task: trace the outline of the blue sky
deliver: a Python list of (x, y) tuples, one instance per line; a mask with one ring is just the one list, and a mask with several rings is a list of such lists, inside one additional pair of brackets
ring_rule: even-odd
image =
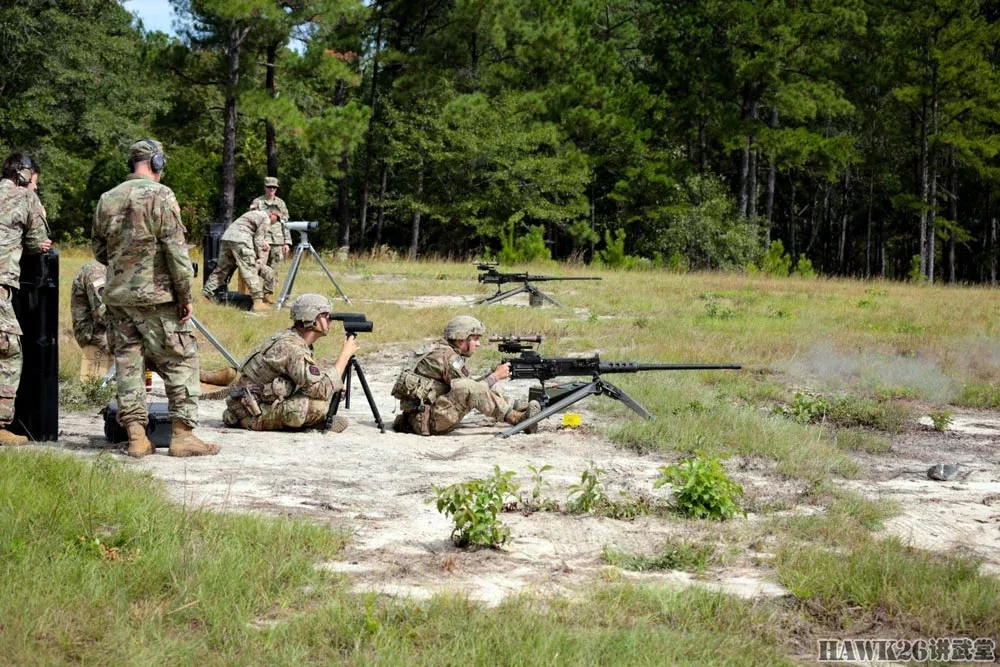
[(127, 10), (138, 16), (142, 20), (144, 27), (147, 31), (161, 31), (168, 34), (175, 35), (172, 23), (176, 17), (168, 0), (126, 0), (123, 4)]

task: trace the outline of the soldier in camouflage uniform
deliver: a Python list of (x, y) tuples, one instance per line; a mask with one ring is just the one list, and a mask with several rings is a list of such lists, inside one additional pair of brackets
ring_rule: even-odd
[(109, 346), (106, 317), (106, 308), (103, 302), (103, 294), (106, 276), (106, 267), (96, 260), (84, 264), (74, 278), (71, 286), (70, 305), (74, 337), (82, 351), (80, 382), (103, 377), (109, 370), (114, 360)]
[[(444, 434), (455, 428), (465, 415), (474, 410), (499, 421), (514, 425), (541, 412), (537, 401), (512, 403), (494, 388), (495, 383), (510, 376), (510, 364), (501, 364), (497, 369), (481, 378), (473, 379), (466, 363), (480, 345), (481, 336), (485, 335), (485, 326), (472, 316), (457, 316), (448, 323), (444, 331), (444, 337), (419, 357), (411, 367), (401, 373), (391, 394), (400, 401), (402, 411), (393, 424), (394, 430), (429, 435)], [(536, 433), (537, 424), (524, 429), (524, 433)]]
[[(333, 308), (327, 298), (316, 294), (303, 294), (295, 300), (290, 309), (293, 326), (277, 333), (254, 349), (242, 364), (239, 377), (230, 392), (223, 418), (224, 423), (228, 426), (260, 431), (271, 431), (317, 427), (324, 424), (331, 400), (343, 387), (341, 378), (351, 358), (359, 349), (354, 335), (347, 337), (332, 367), (324, 371), (314, 358), (313, 343), (328, 334), (330, 326), (329, 314)], [(335, 432), (343, 431), (349, 423), (345, 417), (337, 415), (331, 428)]]
[(13, 421), (15, 400), (22, 370), (21, 337), (22, 331), (14, 313), (12, 301), (13, 295), (20, 285), (20, 263), (22, 252), (37, 253), (48, 251), (51, 245), (45, 211), (35, 192), (39, 170), (37, 164), (29, 157), (20, 153), (13, 153), (3, 162), (0, 183), (0, 446), (27, 444), (27, 438), (10, 432), (5, 428)]
[(241, 276), (251, 290), (254, 311), (268, 310), (273, 301), (272, 297), (276, 283), (274, 270), (267, 264), (269, 250), (268, 237), (270, 226), (276, 224), (281, 212), (274, 205), (261, 210), (250, 210), (231, 223), (223, 235), (217, 266), (204, 284), (203, 295), (211, 300), (216, 290), (227, 285), (234, 271), (238, 269)]
[(160, 143), (146, 138), (131, 145), (128, 162), (131, 173), (127, 180), (102, 195), (96, 209), (92, 231), (92, 246), (96, 259), (107, 266), (104, 301), (116, 367), (118, 419), (129, 437), (128, 454), (138, 458), (155, 452), (146, 435), (147, 415), (143, 371), (143, 357), (149, 358), (164, 379), (173, 431), (168, 453), (174, 457), (218, 454), (218, 445), (206, 443), (192, 433), (198, 422), (198, 398), (200, 394), (198, 348), (191, 320), (194, 312), (191, 295), (192, 263), (188, 255), (179, 207), (171, 189), (159, 183), (166, 160)]
[(269, 206), (277, 206), (280, 214), (278, 224), (271, 225), (268, 241), (270, 248), (268, 256), (268, 266), (275, 271), (290, 251), (292, 241), (291, 232), (281, 224), (289, 221), (288, 209), (284, 201), (276, 195), (279, 185), (278, 179), (274, 177), (265, 177), (264, 182), (265, 194), (255, 199), (250, 206), (250, 210), (264, 210)]

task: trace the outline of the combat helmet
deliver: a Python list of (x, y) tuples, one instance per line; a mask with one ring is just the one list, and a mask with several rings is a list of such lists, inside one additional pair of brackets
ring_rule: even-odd
[(297, 324), (300, 323), (309, 328), (314, 326), (316, 318), (322, 313), (330, 313), (332, 310), (332, 305), (328, 299), (321, 295), (312, 293), (309, 293), (298, 296), (291, 305), (290, 312), (292, 321)]
[(486, 331), (485, 326), (477, 319), (468, 315), (460, 315), (451, 319), (446, 326), (444, 330), (444, 338), (448, 340), (462, 341), (473, 335), (485, 335)]

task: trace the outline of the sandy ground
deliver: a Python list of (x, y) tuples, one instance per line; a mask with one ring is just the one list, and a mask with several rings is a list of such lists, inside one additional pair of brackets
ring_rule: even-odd
[[(432, 488), (490, 475), (494, 466), (515, 471), (523, 492), (531, 492), (530, 466), (550, 465), (542, 496), (565, 503), (570, 487), (592, 463), (606, 471), (602, 478), (611, 497), (622, 491), (666, 499), (669, 489), (651, 490), (659, 466), (676, 461), (663, 455), (641, 455), (618, 448), (589, 428), (601, 419), (587, 407), (609, 398), (591, 397), (576, 405), (583, 427), (564, 429), (558, 416), (543, 422), (539, 434), (497, 438), (498, 428), (481, 416), (471, 415), (453, 435), (429, 438), (391, 432), (396, 405), (389, 393), (400, 364), (399, 350), (386, 350), (360, 359), (388, 432), (382, 434), (356, 381), (350, 407), (340, 411), (352, 421), (346, 433), (255, 433), (225, 428), (221, 421), (223, 401), (202, 401), (198, 435), (223, 446), (219, 456), (178, 460), (159, 453), (136, 462), (121, 455), (126, 464), (150, 471), (177, 501), (195, 507), (310, 518), (350, 532), (352, 539), (340, 559), (325, 566), (352, 575), (358, 591), (373, 591), (421, 599), (447, 590), (492, 604), (520, 591), (573, 595), (598, 581), (631, 579), (675, 585), (700, 584), (748, 597), (785, 594), (767, 564), (769, 555), (748, 529), (763, 518), (755, 514), (718, 526), (654, 516), (622, 520), (548, 512), (503, 514), (513, 539), (503, 550), (459, 550), (450, 542), (451, 523), (431, 505)], [(903, 511), (884, 528), (925, 549), (976, 553), (991, 571), (1000, 573), (1000, 464), (997, 449), (1000, 413), (962, 411), (944, 433), (916, 424), (894, 440), (891, 454), (862, 457), (865, 479), (843, 483), (868, 495), (898, 499)], [(721, 564), (697, 575), (680, 572), (631, 574), (608, 566), (602, 555), (605, 546), (629, 553), (655, 554), (671, 538), (703, 539), (719, 530), (728, 535), (719, 545), (728, 555)], [(726, 466), (744, 488), (750, 507), (792, 506), (805, 485), (773, 474), (769, 461), (734, 458)], [(60, 446), (90, 457), (110, 447), (103, 435), (103, 419), (91, 413), (62, 413)], [(959, 463), (960, 476), (952, 482), (929, 481), (925, 470), (935, 463)], [(512, 396), (525, 396), (529, 383), (504, 383), (504, 391)], [(157, 387), (152, 400), (165, 400)], [(791, 511), (816, 511), (805, 506)]]

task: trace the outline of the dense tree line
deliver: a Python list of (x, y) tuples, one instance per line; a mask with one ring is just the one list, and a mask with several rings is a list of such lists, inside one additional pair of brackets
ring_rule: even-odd
[[(9, 0), (0, 7), (0, 46), (9, 65), (0, 69), (0, 148), (32, 151), (43, 164), (43, 196), (58, 237), (85, 238), (96, 198), (125, 174), (123, 153), (134, 138), (148, 134), (164, 141), (170, 161), (163, 180), (177, 192), (188, 226), (195, 237), (211, 222), (229, 223), (260, 192), (263, 175), (277, 175), (294, 218), (323, 221), (318, 244), (359, 250), (386, 245), (409, 254), (551, 253), (556, 258), (641, 257), (665, 265), (692, 268), (742, 268), (761, 259), (773, 241), (825, 274), (995, 283), (997, 278), (998, 107), (998, 3), (981, 0), (676, 0), (170, 0), (180, 15), (179, 38), (144, 31), (116, 0)], [(523, 236), (538, 242), (514, 248)]]

